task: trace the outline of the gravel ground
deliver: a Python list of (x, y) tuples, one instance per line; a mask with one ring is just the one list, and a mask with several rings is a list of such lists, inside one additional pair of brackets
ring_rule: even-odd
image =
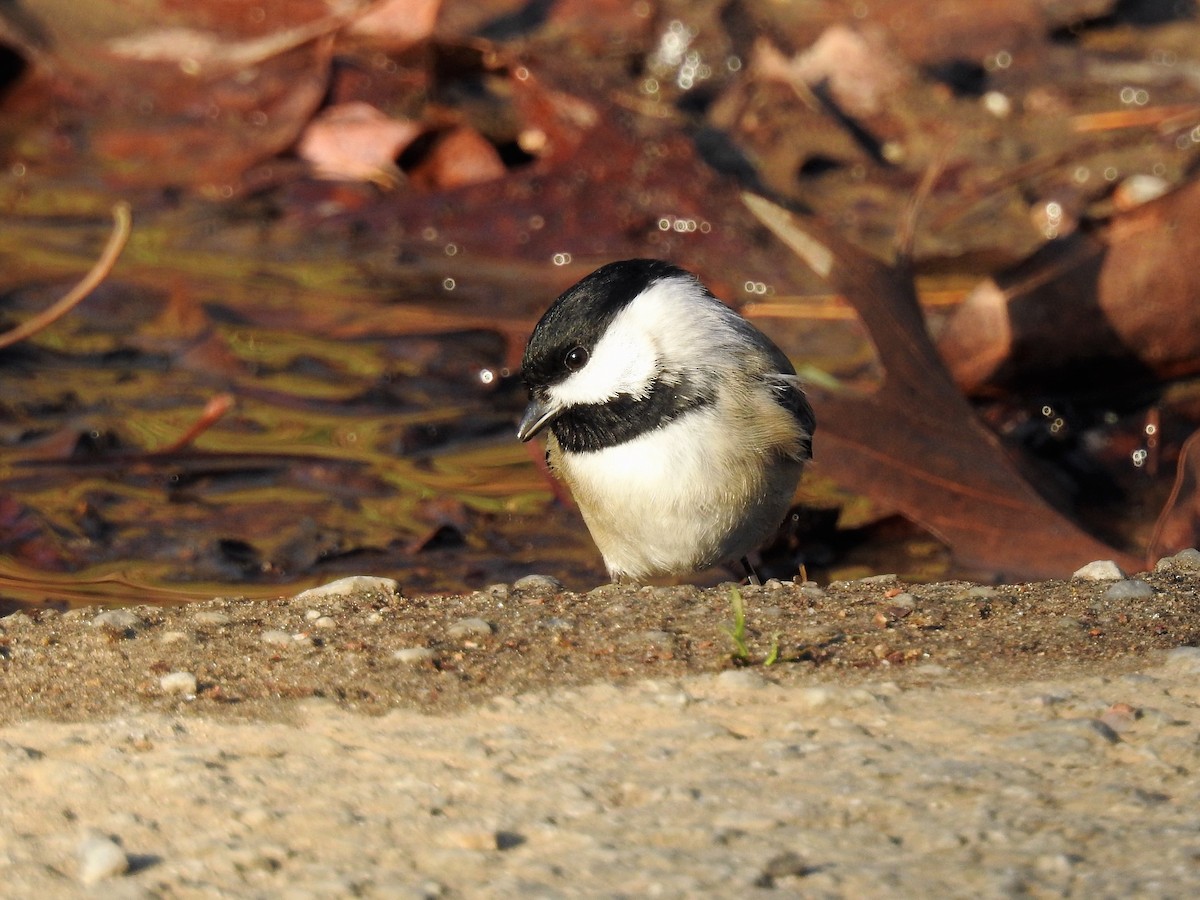
[(826, 586), (777, 584), (745, 590), (748, 659), (731, 654), (729, 589), (611, 587), (575, 595), (542, 578), (464, 596), (403, 598), (385, 580), (363, 580), (271, 603), (224, 599), (185, 607), (19, 614), (0, 620), (0, 775), (4, 779), (0, 875), (7, 896), (201, 897), (926, 896), (1200, 896), (1200, 648), (1200, 555), (1191, 550), (1138, 578), (986, 587), (965, 584), (905, 585), (887, 577)]

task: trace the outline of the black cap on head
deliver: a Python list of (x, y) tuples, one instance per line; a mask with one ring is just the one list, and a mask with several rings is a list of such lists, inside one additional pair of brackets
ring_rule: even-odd
[(560, 295), (538, 322), (523, 356), (522, 373), (526, 385), (531, 388), (557, 383), (571, 374), (564, 360), (570, 349), (580, 346), (591, 352), (617, 314), (653, 283), (665, 278), (681, 276), (694, 279), (690, 273), (664, 261), (649, 259), (634, 259), (609, 263), (596, 270)]

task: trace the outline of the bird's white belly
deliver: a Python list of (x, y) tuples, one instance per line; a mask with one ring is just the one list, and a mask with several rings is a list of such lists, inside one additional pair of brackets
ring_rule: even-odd
[[(557, 462), (572, 489), (580, 509), (612, 575), (638, 578), (656, 574), (699, 570), (748, 551), (763, 537), (761, 520), (776, 516), (765, 528), (769, 532), (777, 526), (790, 499), (799, 468), (779, 485), (764, 470), (764, 461), (753, 454), (729, 460), (730, 439), (707, 414), (692, 415), (686, 427), (680, 422), (643, 434), (632, 441), (596, 452), (564, 455)], [(765, 495), (778, 488), (779, 497)], [(716, 448), (726, 447), (726, 457)]]

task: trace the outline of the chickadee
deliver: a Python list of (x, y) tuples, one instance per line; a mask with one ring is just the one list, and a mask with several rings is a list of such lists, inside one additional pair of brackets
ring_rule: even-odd
[(815, 420), (789, 359), (768, 337), (712, 295), (696, 276), (663, 261), (637, 259), (606, 264), (563, 293), (540, 319), (525, 350), (522, 366), (530, 400), (516, 435), (524, 442), (548, 427), (547, 459), (552, 471), (568, 483), (612, 579), (637, 581), (650, 576), (688, 573), (744, 557), (775, 533), (787, 511), (805, 462), (810, 459)]

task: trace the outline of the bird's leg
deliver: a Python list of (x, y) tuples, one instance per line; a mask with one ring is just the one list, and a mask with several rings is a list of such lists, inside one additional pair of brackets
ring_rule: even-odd
[(760, 586), (761, 582), (757, 573), (750, 561), (748, 556), (743, 556), (740, 561), (745, 571), (749, 585)]

